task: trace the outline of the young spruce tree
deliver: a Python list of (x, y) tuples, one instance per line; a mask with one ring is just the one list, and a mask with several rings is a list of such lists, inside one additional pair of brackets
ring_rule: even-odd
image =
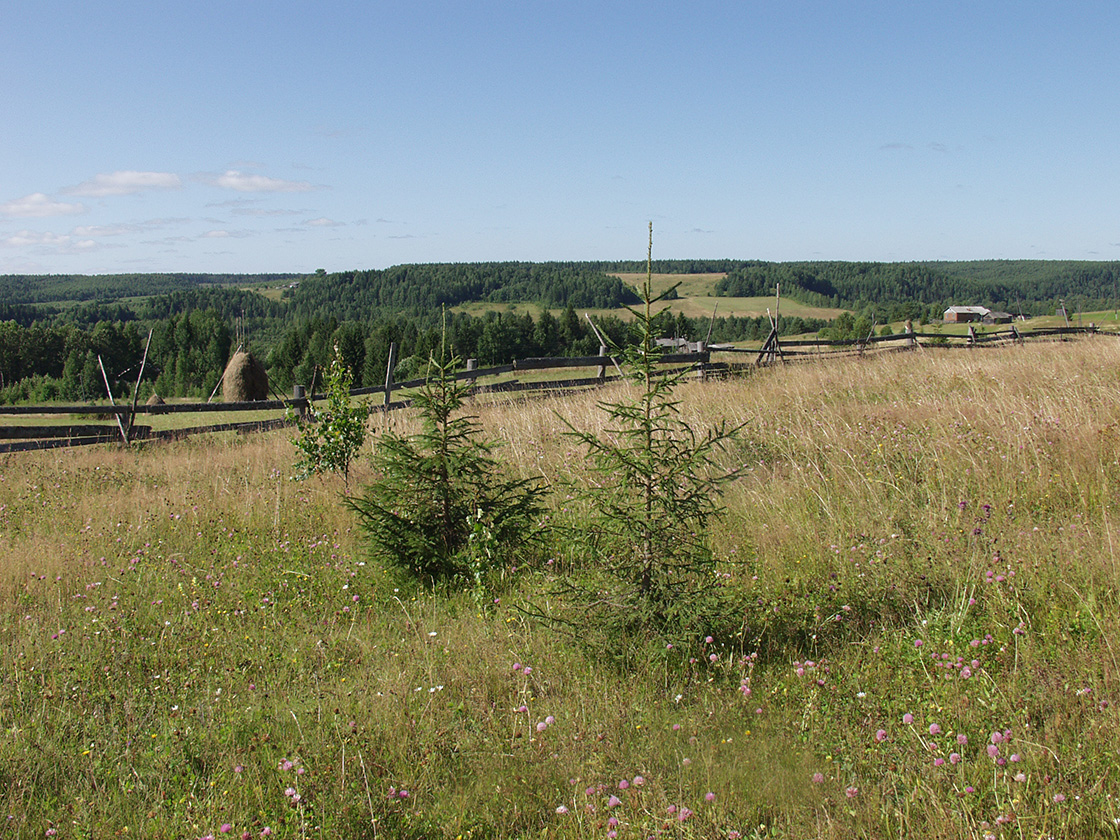
[(535, 480), (509, 478), (492, 452), (494, 445), (480, 437), (480, 429), (474, 418), (461, 412), (471, 385), (456, 381), (453, 371), (458, 361), (442, 351), (439, 359), (431, 357), (425, 385), (414, 398), (422, 423), (421, 432), (409, 437), (386, 433), (380, 438), (372, 459), (377, 478), (346, 502), (356, 512), (375, 557), (424, 584), (459, 583), (480, 590), (497, 578), (536, 538), (544, 491)]
[(685, 647), (707, 631), (708, 611), (713, 609), (718, 585), (708, 529), (711, 519), (722, 511), (719, 488), (735, 475), (719, 469), (714, 459), (718, 451), (737, 436), (738, 429), (721, 422), (699, 435), (681, 417), (674, 389), (691, 369), (658, 370), (664, 352), (657, 342), (654, 307), (675, 291), (675, 287), (654, 297), (652, 290), (652, 222), (642, 307), (633, 310), (637, 340), (620, 351), (624, 371), (636, 388), (637, 398), (599, 404), (610, 420), (602, 435), (574, 429), (570, 432), (585, 448), (599, 481), (581, 491), (594, 515), (589, 532), (594, 561), (562, 584), (582, 623), (587, 621), (632, 646), (653, 637)]

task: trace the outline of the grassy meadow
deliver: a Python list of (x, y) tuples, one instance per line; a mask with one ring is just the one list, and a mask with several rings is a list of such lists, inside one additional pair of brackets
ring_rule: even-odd
[[(610, 634), (592, 626), (572, 634), (529, 615), (563, 608), (551, 595), (554, 578), (579, 565), (568, 532), (558, 526), (541, 552), (488, 596), (425, 590), (395, 578), (367, 557), (337, 476), (291, 482), (296, 453), (288, 432), (202, 438), (123, 451), (112, 446), (5, 456), (0, 464), (0, 835), (7, 837), (474, 838), (1070, 838), (1120, 835), (1120, 603), (1120, 342), (1101, 336), (1077, 342), (910, 354), (770, 369), (740, 380), (681, 386), (680, 411), (699, 430), (725, 418), (745, 426), (724, 461), (745, 471), (725, 492), (726, 511), (711, 530), (725, 612), (682, 651), (650, 639), (620, 666)], [(601, 393), (563, 399), (479, 403), (479, 419), (513, 472), (540, 477), (554, 487), (547, 524), (579, 528), (578, 486), (596, 480), (564, 427), (602, 428)], [(373, 420), (407, 432), (411, 419), (400, 413)], [(359, 487), (371, 468), (359, 461), (350, 480)]]
[[(711, 319), (714, 310), (717, 317), (760, 317), (774, 311), (775, 301), (774, 296), (754, 297), (736, 297), (714, 296), (712, 290), (724, 274), (652, 274), (651, 287), (655, 295), (678, 283), (678, 299), (665, 302), (658, 307), (696, 319)], [(453, 307), (455, 311), (461, 311), (479, 317), (491, 312), (529, 313), (535, 317), (539, 316), (540, 306), (530, 303), (506, 303), (472, 302)], [(836, 317), (845, 310), (811, 306), (788, 298), (781, 301), (782, 316), (829, 319)], [(618, 273), (612, 274), (639, 291), (648, 276), (644, 273)], [(628, 321), (632, 316), (628, 309), (586, 310), (594, 317), (610, 313)], [(563, 309), (552, 309), (552, 315), (562, 315)]]

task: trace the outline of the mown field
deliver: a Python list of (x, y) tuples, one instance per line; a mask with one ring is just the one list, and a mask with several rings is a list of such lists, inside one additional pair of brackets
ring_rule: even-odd
[[(711, 319), (714, 310), (717, 317), (764, 317), (768, 309), (773, 314), (775, 306), (775, 297), (725, 297), (712, 295), (712, 290), (724, 274), (652, 274), (653, 293), (659, 294), (672, 285), (679, 283), (677, 300), (669, 301), (660, 306), (674, 313), (682, 313), (690, 318)], [(475, 302), (457, 306), (455, 310), (478, 316), (491, 311), (538, 315), (541, 307), (531, 303), (495, 303)], [(792, 317), (832, 319), (845, 310), (810, 306), (791, 299), (783, 299), (780, 314)], [(645, 273), (620, 273), (615, 276), (638, 290), (647, 277)], [(626, 309), (593, 310), (588, 310), (592, 316), (611, 314), (630, 320), (630, 314)], [(563, 310), (553, 309), (552, 314), (559, 317)]]
[[(725, 611), (673, 650), (657, 639), (619, 639), (592, 625), (571, 633), (529, 615), (564, 608), (551, 594), (558, 577), (579, 572), (580, 487), (597, 480), (565, 428), (603, 429), (602, 393), (562, 400), (479, 404), (480, 421), (512, 472), (550, 484), (547, 546), (490, 594), (433, 592), (394, 577), (367, 556), (336, 477), (291, 482), (296, 453), (286, 433), (200, 439), (125, 451), (110, 447), (5, 456), (0, 465), (0, 834), (13, 837), (576, 838), (1116, 837), (1120, 831), (1120, 696), (1120, 342), (1103, 338), (965, 353), (938, 351), (765, 370), (743, 380), (679, 387), (680, 413), (699, 431), (723, 419), (745, 424), (723, 466), (743, 467), (710, 534)], [(411, 419), (399, 412), (376, 420), (407, 432)], [(369, 466), (358, 462), (351, 486), (370, 480)]]

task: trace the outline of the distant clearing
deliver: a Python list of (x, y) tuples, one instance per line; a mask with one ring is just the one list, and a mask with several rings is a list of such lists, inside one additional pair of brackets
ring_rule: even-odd
[[(713, 294), (716, 283), (726, 275), (722, 273), (704, 274), (652, 274), (653, 293), (658, 294), (675, 284), (680, 284), (677, 290), (678, 300), (668, 302), (671, 311), (683, 313), (690, 318), (711, 317), (713, 310), (718, 306), (717, 316), (758, 317), (775, 310), (775, 297), (721, 297)], [(781, 304), (781, 314), (806, 318), (833, 319), (845, 310), (840, 309), (809, 306), (790, 299), (782, 299)], [(619, 273), (612, 275), (639, 290), (646, 277), (644, 273)]]

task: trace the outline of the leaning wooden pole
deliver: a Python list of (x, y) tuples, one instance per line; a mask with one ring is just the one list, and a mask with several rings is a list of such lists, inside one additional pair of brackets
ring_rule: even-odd
[[(115, 403), (105, 369), (100, 355), (98, 355), (98, 361), (99, 365), (107, 391), (111, 406), (115, 407)], [(129, 444), (129, 437), (121, 418), (120, 414), (113, 412), (125, 446)]]
[(132, 405), (127, 428), (130, 434), (133, 427), (138, 403), (139, 389), (146, 363), (146, 361), (154, 329), (150, 329), (146, 343), (139, 372), (134, 390)]

